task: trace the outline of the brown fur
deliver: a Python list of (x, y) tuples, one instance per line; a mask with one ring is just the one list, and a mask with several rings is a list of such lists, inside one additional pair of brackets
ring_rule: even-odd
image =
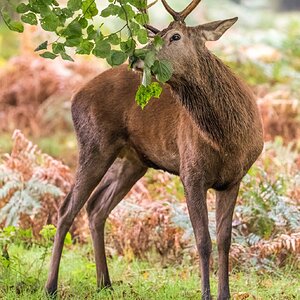
[[(91, 81), (73, 97), (72, 113), (80, 151), (79, 163), (75, 185), (61, 208), (58, 228), (47, 286), (47, 292), (52, 293), (56, 292), (58, 271), (64, 237), (78, 212), (88, 199), (88, 212), (95, 251), (98, 287), (111, 286), (105, 255), (104, 242), (104, 227), (105, 221), (111, 211), (149, 167), (159, 168), (180, 176), (186, 192), (187, 202), (201, 262), (202, 292), (203, 299), (211, 299), (209, 283), (209, 258), (211, 250), (206, 203), (206, 193), (209, 188), (213, 188), (217, 191), (216, 210), (219, 259), (219, 282), (218, 299), (229, 299), (228, 270), (228, 254), (230, 245), (232, 216), (240, 181), (262, 150), (262, 127), (255, 100), (250, 90), (217, 58), (206, 49), (204, 37), (214, 36), (209, 30), (218, 30), (218, 24), (195, 28), (189, 28), (177, 21), (159, 34), (167, 41), (159, 53), (160, 58), (167, 59), (173, 63), (174, 72), (169, 85), (165, 85), (161, 98), (151, 100), (144, 110), (137, 106), (134, 99), (141, 77), (124, 66), (104, 72)], [(180, 32), (182, 39), (180, 43), (169, 45), (169, 36), (175, 32)]]

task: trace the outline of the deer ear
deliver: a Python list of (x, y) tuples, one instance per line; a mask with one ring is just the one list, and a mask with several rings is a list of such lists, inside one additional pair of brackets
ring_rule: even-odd
[(238, 19), (238, 17), (235, 17), (235, 18), (224, 20), (211, 22), (206, 24), (201, 25), (196, 29), (200, 29), (202, 37), (207, 41), (215, 41), (219, 39)]

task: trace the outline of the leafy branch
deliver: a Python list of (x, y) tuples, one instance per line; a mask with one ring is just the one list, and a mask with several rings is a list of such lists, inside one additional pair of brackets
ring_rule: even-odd
[[(59, 56), (63, 59), (73, 61), (72, 57), (69, 53), (70, 49), (74, 49), (76, 54), (87, 55), (91, 54), (95, 56), (106, 60), (112, 67), (122, 65), (129, 57), (133, 60), (139, 59), (144, 60), (144, 70), (142, 84), (139, 88), (136, 95), (136, 101), (142, 108), (147, 104), (151, 97), (159, 97), (162, 91), (162, 84), (169, 80), (172, 73), (172, 69), (169, 62), (157, 60), (156, 55), (163, 43), (162, 39), (158, 35), (151, 41), (145, 28), (149, 22), (149, 17), (146, 9), (156, 3), (156, 1), (147, 6), (147, 0), (109, 0), (109, 4), (100, 13), (95, 0), (68, 0), (66, 7), (60, 4), (55, 0), (29, 0), (25, 3), (20, 3), (14, 10), (21, 15), (21, 22), (12, 20), (7, 12), (3, 10), (1, 12), (2, 17), (9, 29), (19, 32), (23, 32), (24, 28), (23, 23), (34, 25), (39, 25), (43, 30), (54, 33), (57, 37), (54, 41), (43, 41), (35, 50), (41, 52), (39, 55), (45, 58), (54, 59)], [(120, 29), (108, 35), (104, 34), (103, 22), (100, 26), (94, 18), (99, 16), (102, 18), (115, 17), (125, 23)], [(144, 45), (152, 41), (153, 47), (149, 48), (137, 49), (137, 45)], [(157, 82), (152, 82), (152, 75), (156, 76)], [(125, 30), (126, 35), (122, 35)]]

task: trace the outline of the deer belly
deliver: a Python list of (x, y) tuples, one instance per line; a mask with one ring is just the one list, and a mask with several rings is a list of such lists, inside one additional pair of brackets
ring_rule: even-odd
[(179, 155), (177, 149), (174, 147), (166, 147), (166, 145), (161, 144), (157, 143), (157, 144), (148, 145), (144, 145), (140, 144), (137, 146), (133, 146), (137, 153), (140, 159), (146, 166), (151, 168), (163, 170), (173, 174), (178, 175), (179, 173)]

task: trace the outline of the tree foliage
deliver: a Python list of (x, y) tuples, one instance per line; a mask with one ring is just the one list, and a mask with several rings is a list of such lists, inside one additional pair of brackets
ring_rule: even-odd
[[(147, 31), (144, 26), (149, 23), (149, 17), (147, 13), (147, 0), (108, 0), (107, 5), (104, 9), (99, 10), (99, 4), (94, 0), (68, 0), (66, 5), (61, 5), (55, 0), (30, 0), (21, 3), (15, 7), (15, 11), (20, 15), (20, 21), (12, 20), (7, 11), (2, 10), (1, 14), (6, 24), (12, 31), (23, 32), (24, 28), (23, 23), (34, 25), (38, 25), (45, 31), (53, 32), (58, 38), (54, 41), (43, 41), (35, 50), (40, 52), (40, 56), (50, 59), (54, 59), (59, 56), (65, 60), (74, 61), (69, 52), (70, 48), (75, 49), (76, 54), (92, 55), (106, 60), (113, 67), (123, 64), (129, 57), (131, 62), (141, 59), (145, 61), (145, 65), (142, 84), (139, 88), (135, 99), (142, 108), (147, 104), (151, 97), (159, 97), (162, 90), (161, 84), (169, 80), (172, 74), (172, 69), (170, 63), (165, 61), (159, 61), (156, 57), (157, 52), (163, 44), (162, 40), (159, 36), (155, 36), (152, 41), (153, 47), (149, 48), (137, 49), (138, 45), (143, 45), (149, 43), (150, 39)], [(104, 23), (98, 22), (98, 17), (105, 22), (106, 17), (116, 17), (122, 24), (118, 30), (107, 35), (104, 31)], [(151, 81), (154, 74), (159, 83)]]

